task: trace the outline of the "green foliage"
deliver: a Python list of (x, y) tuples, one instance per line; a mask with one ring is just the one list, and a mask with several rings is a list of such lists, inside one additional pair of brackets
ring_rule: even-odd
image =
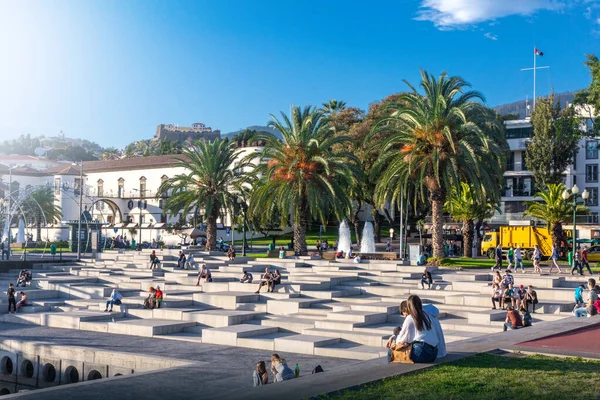
[(589, 87), (577, 93), (573, 103), (579, 105), (582, 111), (587, 111), (588, 115), (585, 115), (589, 118), (594, 118), (594, 130), (592, 134), (598, 135), (600, 128), (600, 117), (598, 113), (600, 110), (600, 60), (594, 54), (587, 54), (585, 65), (589, 68), (591, 77), (591, 82)]
[[(311, 218), (319, 219), (323, 225), (332, 213), (340, 219), (344, 217), (350, 206), (348, 190), (352, 183), (358, 162), (355, 157), (344, 149), (344, 144), (350, 141), (348, 137), (335, 135), (334, 130), (329, 127), (321, 111), (310, 107), (292, 107), (291, 118), (281, 112), (281, 120), (274, 116), (269, 125), (281, 133), (283, 141), (270, 134), (259, 135), (259, 139), (265, 141), (266, 145), (262, 153), (257, 155), (262, 159), (254, 172), (256, 179), (250, 200), (249, 215), (260, 218), (264, 223), (277, 210), (290, 210), (293, 214), (294, 239), (295, 250), (303, 253), (307, 252), (305, 235), (307, 223)], [(281, 216), (282, 227), (287, 224), (291, 216), (284, 211)]]
[(50, 138), (43, 136), (32, 137), (29, 133), (12, 140), (7, 140), (0, 142), (0, 148), (2, 153), (8, 154), (35, 155), (35, 148), (42, 147), (47, 149), (46, 156), (50, 159), (55, 160), (78, 161), (90, 161), (97, 160), (102, 151), (102, 147), (96, 143), (86, 140), (78, 140), (69, 139), (62, 135)]
[(359, 387), (328, 395), (320, 396), (320, 399), (337, 400), (419, 399), (424, 400), (457, 399), (484, 400), (517, 399), (546, 400), (571, 399), (576, 392), (576, 397), (583, 399), (597, 399), (599, 394), (600, 362), (569, 358), (556, 358), (538, 355), (518, 358), (483, 353), (454, 362), (432, 367), (422, 371), (393, 377)]
[(322, 104), (322, 106), (321, 110), (325, 116), (330, 116), (335, 115), (346, 109), (346, 103), (343, 101), (334, 100), (330, 100), (327, 102)]
[[(562, 227), (562, 224), (571, 221), (573, 217), (573, 202), (571, 198), (566, 201), (561, 197), (566, 188), (565, 184), (548, 184), (546, 190), (537, 193), (536, 197), (540, 199), (526, 202), (528, 208), (524, 215), (526, 215), (546, 222), (551, 231), (554, 245), (558, 247), (564, 235)], [(582, 205), (577, 205), (576, 210), (579, 215), (588, 213), (588, 208)]]
[(554, 95), (552, 94), (546, 98), (539, 98), (531, 115), (534, 132), (531, 142), (527, 145), (526, 154), (528, 166), (533, 174), (537, 187), (542, 189), (551, 184), (560, 184), (563, 180), (563, 173), (572, 162), (577, 153), (579, 141), (582, 135), (579, 119), (576, 115), (573, 106), (562, 109), (555, 101)]
[[(183, 155), (174, 166), (184, 168), (187, 172), (173, 176), (161, 184), (158, 196), (167, 195), (164, 209), (171, 215), (183, 214), (204, 215), (207, 223), (207, 251), (216, 248), (216, 220), (227, 212), (232, 212), (241, 190), (241, 177), (237, 177), (233, 170), (233, 166), (239, 153), (231, 145), (228, 141), (217, 139), (212, 142), (204, 141), (198, 141), (194, 147), (183, 149)], [(245, 168), (243, 164), (238, 168)]]
[(421, 70), (421, 84), (424, 94), (419, 93), (412, 85), (408, 84), (412, 91), (398, 96), (397, 100), (386, 106), (387, 116), (378, 121), (375, 131), (388, 128), (394, 132), (381, 143), (372, 143), (382, 151), (377, 164), (381, 171), (375, 192), (377, 203), (382, 206), (388, 201), (397, 203), (407, 191), (407, 186), (411, 185), (416, 189), (410, 194), (424, 201), (427, 196), (432, 205), (434, 256), (439, 257), (443, 256), (442, 221), (442, 207), (451, 188), (465, 182), (471, 183), (475, 196), (495, 200), (499, 198), (505, 169), (508, 146), (504, 136), (504, 130), (495, 113), (477, 101), (483, 99), (481, 93), (465, 90), (470, 86), (461, 77), (449, 77), (444, 73), (438, 79)]

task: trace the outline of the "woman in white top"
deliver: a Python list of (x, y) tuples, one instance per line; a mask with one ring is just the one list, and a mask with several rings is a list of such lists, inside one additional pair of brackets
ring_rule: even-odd
[(412, 344), (412, 349), (410, 357), (415, 363), (427, 363), (432, 362), (437, 358), (441, 358), (446, 356), (446, 350), (445, 341), (440, 323), (435, 317), (431, 316), (423, 310), (421, 299), (415, 295), (411, 295), (408, 299), (408, 315), (405, 319), (400, 333), (397, 337), (396, 344), (403, 344), (408, 343)]

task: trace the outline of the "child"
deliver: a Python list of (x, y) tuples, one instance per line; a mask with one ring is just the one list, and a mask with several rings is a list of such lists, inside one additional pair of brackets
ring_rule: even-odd
[(393, 335), (389, 338), (385, 345), (386, 349), (390, 349), (393, 343), (394, 344), (396, 340), (396, 339), (400, 332), (401, 328), (399, 327), (395, 327), (393, 331)]
[(523, 327), (527, 327), (532, 326), (532, 318), (530, 314), (526, 308), (522, 306), (520, 309), (520, 311), (522, 315)]
[(575, 309), (576, 308), (584, 304), (583, 295), (584, 286), (585, 285), (581, 284), (575, 289), (574, 293), (574, 297), (576, 305)]

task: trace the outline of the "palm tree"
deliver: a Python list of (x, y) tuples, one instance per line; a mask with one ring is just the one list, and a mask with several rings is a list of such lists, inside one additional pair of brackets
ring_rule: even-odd
[[(216, 249), (217, 220), (227, 212), (232, 211), (238, 197), (236, 187), (240, 178), (234, 173), (233, 166), (239, 154), (228, 141), (220, 139), (212, 141), (197, 141), (194, 147), (184, 149), (182, 155), (174, 167), (185, 168), (188, 172), (176, 175), (164, 181), (159, 188), (157, 197), (166, 196), (165, 209), (172, 216), (180, 213), (184, 215), (193, 214), (204, 215), (207, 226), (207, 239), (206, 250), (210, 251)], [(245, 168), (244, 163), (236, 168)]]
[[(526, 202), (528, 208), (525, 215), (545, 221), (551, 232), (553, 245), (557, 248), (560, 248), (560, 245), (564, 238), (564, 234), (562, 224), (571, 220), (573, 213), (573, 205), (572, 201), (567, 201), (563, 200), (562, 195), (566, 188), (565, 184), (547, 184), (547, 190), (536, 193), (536, 195), (541, 201), (534, 200)], [(580, 205), (576, 205), (576, 213), (587, 214), (589, 210), (586, 206)]]
[(60, 221), (62, 217), (62, 209), (54, 203), (54, 195), (52, 187), (44, 186), (32, 192), (23, 202), (23, 208), (26, 215), (27, 219), (34, 222), (36, 227), (36, 241), (40, 242), (42, 240), (41, 236), (42, 224), (49, 224)]
[[(267, 133), (260, 134), (260, 138), (266, 143), (262, 153), (257, 155), (261, 160), (254, 172), (257, 179), (250, 198), (249, 215), (259, 215), (264, 222), (277, 210), (286, 210), (282, 212), (281, 225), (283, 229), (292, 218), (294, 244), (294, 250), (302, 254), (307, 253), (306, 236), (307, 224), (311, 217), (320, 219), (322, 224), (326, 226), (326, 220), (332, 213), (341, 220), (350, 207), (350, 203), (347, 190), (351, 185), (355, 171), (356, 159), (344, 150), (344, 144), (348, 142), (348, 137), (335, 135), (334, 130), (329, 128), (322, 112), (309, 106), (302, 108), (292, 106), (291, 119), (282, 111), (280, 120), (271, 114), (272, 120), (268, 125), (281, 133), (283, 140), (277, 139), (274, 135)], [(292, 213), (291, 219), (287, 211)]]
[(503, 134), (503, 127), (493, 111), (482, 105), (483, 96), (478, 92), (465, 90), (471, 86), (460, 77), (449, 77), (444, 72), (438, 79), (422, 70), (420, 86), (425, 94), (420, 93), (408, 82), (411, 92), (400, 94), (395, 102), (388, 105), (389, 114), (378, 122), (377, 127), (395, 130), (388, 139), (376, 144), (381, 150), (379, 161), (383, 171), (376, 189), (376, 197), (381, 206), (390, 199), (397, 203), (401, 195), (407, 195), (406, 185), (410, 183), (417, 189), (410, 194), (423, 199), (427, 197), (431, 204), (433, 256), (439, 258), (444, 256), (442, 224), (443, 206), (450, 189), (464, 181), (472, 185), (477, 197), (496, 197), (502, 184), (508, 146)]
[(346, 103), (343, 101), (334, 100), (330, 100), (327, 102), (322, 104), (322, 111), (325, 116), (330, 116), (335, 115), (342, 111), (342, 110), (346, 109)]
[(461, 182), (460, 187), (456, 187), (452, 188), (444, 206), (444, 210), (450, 214), (454, 220), (462, 222), (463, 248), (463, 257), (473, 257), (472, 251), (475, 232), (475, 220), (483, 221), (484, 218), (488, 216), (490, 211), (494, 212), (498, 209), (493, 203), (486, 198), (480, 200), (474, 195), (474, 191), (468, 183)]
[(121, 155), (121, 151), (119, 150), (115, 147), (108, 147), (103, 150), (101, 157), (102, 160), (116, 160), (120, 159)]

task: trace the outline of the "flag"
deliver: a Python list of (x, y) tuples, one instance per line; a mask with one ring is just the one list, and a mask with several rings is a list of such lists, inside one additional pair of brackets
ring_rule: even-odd
[(534, 54), (539, 56), (543, 56), (544, 54), (543, 52), (536, 48), (534, 48)]

